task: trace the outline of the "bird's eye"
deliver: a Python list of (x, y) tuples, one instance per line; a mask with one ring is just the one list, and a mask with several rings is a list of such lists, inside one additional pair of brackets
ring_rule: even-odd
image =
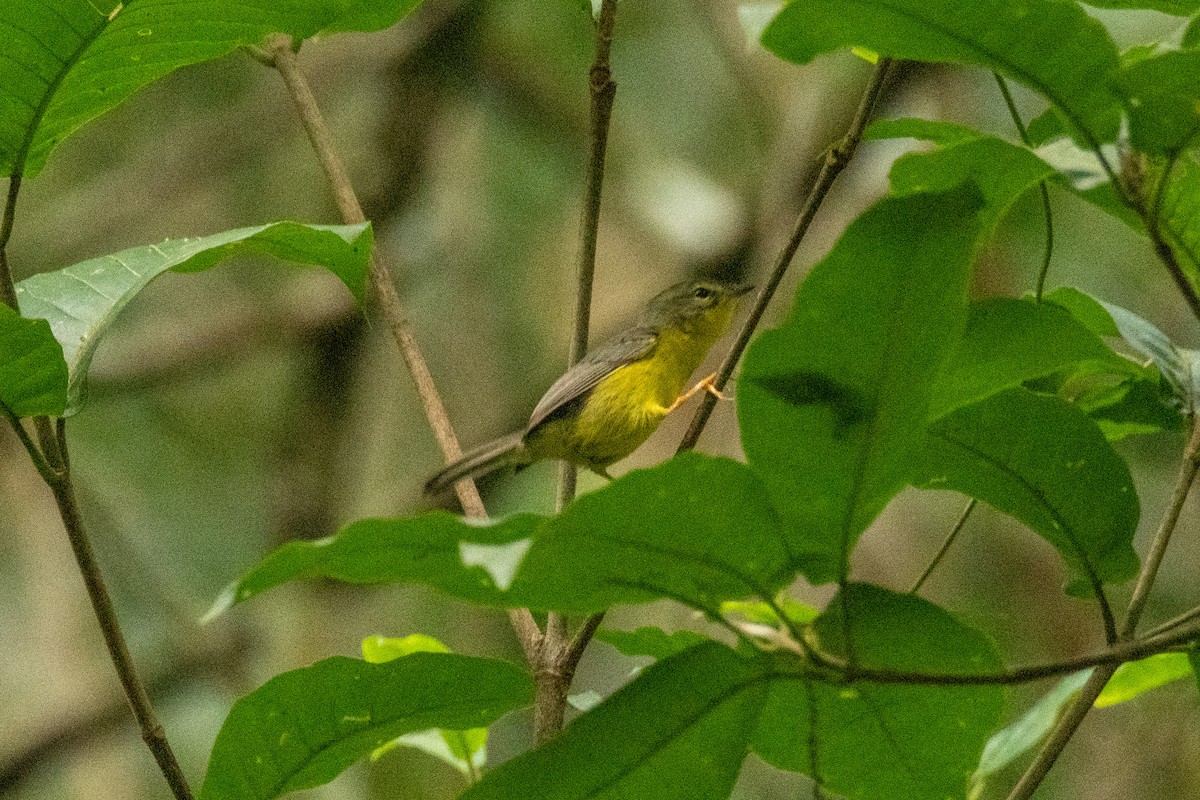
[(693, 294), (697, 299), (707, 299), (714, 296), (713, 290), (705, 287), (698, 287), (694, 289)]

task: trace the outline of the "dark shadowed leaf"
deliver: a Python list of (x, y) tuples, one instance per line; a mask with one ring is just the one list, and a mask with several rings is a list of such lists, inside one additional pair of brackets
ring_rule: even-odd
[(117, 106), (144, 86), (184, 66), (221, 57), (243, 46), (259, 44), (269, 33), (285, 33), (306, 38), (322, 30), (373, 30), (390, 25), (418, 4), (412, 0), (381, 4), (355, 0), (210, 0), (180, 3), (175, 0), (140, 0), (122, 3), (115, 0), (15, 0), (5, 5), (4, 58), (0, 60), (0, 175), (37, 175), (53, 148), (87, 122)]
[(267, 800), (289, 792), (324, 784), (376, 748), (406, 732), (437, 728), (460, 730), (486, 726), (505, 713), (532, 702), (532, 680), (523, 670), (501, 661), (446, 654), (419, 653), (378, 665), (339, 657), (279, 675), (235, 703), (214, 744), (200, 800)]
[(824, 53), (855, 46), (865, 47), (884, 55), (921, 61), (973, 64), (998, 72), (1041, 94), (1064, 114), (1081, 143), (1113, 141), (1119, 129), (1120, 105), (1106, 78), (1118, 69), (1118, 52), (1104, 28), (1074, 3), (1057, 0), (1027, 0), (1019, 4), (1004, 0), (980, 0), (967, 4), (952, 0), (829, 0), (788, 3), (762, 35), (766, 48), (789, 60), (805, 63)]
[[(964, 796), (967, 778), (975, 767), (988, 736), (1000, 718), (1005, 691), (995, 686), (944, 686), (881, 684), (862, 681), (836, 685), (798, 677), (774, 681), (753, 742), (754, 750), (775, 766), (808, 774), (835, 793), (856, 800), (940, 800)], [(874, 668), (949, 674), (976, 674), (997, 671), (1002, 663), (989, 640), (928, 601), (867, 585), (850, 584), (844, 597), (834, 599), (816, 624), (822, 650), (845, 657), (843, 613), (849, 613), (854, 655), (861, 665)]]
[(787, 524), (790, 547), (808, 578), (821, 583), (841, 575), (856, 538), (908, 479), (914, 448), (922, 441), (934, 384), (948, 351), (958, 339), (966, 317), (966, 288), (979, 225), (980, 195), (972, 185), (949, 193), (884, 199), (853, 223), (826, 259), (815, 267), (800, 289), (794, 309), (781, 328), (764, 332), (750, 347), (739, 389), (739, 414), (745, 451)]
[(694, 647), (645, 669), (632, 683), (574, 721), (560, 736), (538, 749), (518, 757), (486, 775), (483, 781), (462, 795), (462, 800), (511, 800), (518, 797), (557, 800), (726, 800), (737, 776), (767, 691), (773, 659), (766, 657), (746, 659), (721, 644), (711, 643)]
[(1153, 154), (1175, 153), (1194, 144), (1200, 131), (1200, 52), (1170, 52), (1141, 60), (1120, 72), (1116, 81), (1124, 95), (1130, 120), (1130, 139), (1138, 149)]
[(1097, 335), (1065, 309), (1054, 304), (1004, 298), (973, 302), (962, 339), (948, 360), (934, 396), (934, 409), (930, 416), (935, 418), (994, 393), (1084, 362), (1096, 362), (1109, 371), (1122, 374), (1138, 367), (1110, 350)]
[(925, 454), (913, 484), (923, 488), (957, 490), (1018, 518), (1050, 542), (1069, 565), (1075, 578), (1071, 591), (1086, 593), (1103, 582), (1122, 582), (1136, 574), (1138, 560), (1131, 543), (1139, 517), (1139, 503), (1127, 466), (1086, 414), (1057, 396), (1036, 394), (1024, 389), (1012, 389), (954, 412), (930, 425)]
[(159, 244), (133, 248), (25, 279), (17, 285), (18, 301), (24, 316), (47, 319), (62, 347), (70, 372), (67, 413), (77, 412), (85, 399), (87, 373), (96, 348), (118, 314), (150, 281), (168, 270), (187, 272), (205, 270), (234, 255), (268, 255), (291, 262), (324, 266), (338, 276), (357, 298), (361, 299), (372, 242), (370, 225), (328, 226), (284, 222), (235, 230), (203, 237), (168, 240)]

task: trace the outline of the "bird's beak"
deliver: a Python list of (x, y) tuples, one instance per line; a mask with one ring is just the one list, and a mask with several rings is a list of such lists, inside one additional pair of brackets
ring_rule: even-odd
[(734, 297), (739, 297), (748, 293), (756, 288), (754, 284), (744, 283), (733, 288), (732, 292)]

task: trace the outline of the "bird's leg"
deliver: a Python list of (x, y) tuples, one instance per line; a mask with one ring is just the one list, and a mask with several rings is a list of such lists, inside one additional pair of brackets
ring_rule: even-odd
[(715, 381), (717, 373), (713, 372), (698, 382), (675, 400), (670, 406), (665, 409), (667, 414), (679, 407), (697, 393), (702, 390), (706, 391), (719, 399), (728, 400), (732, 398), (722, 393), (716, 388)]

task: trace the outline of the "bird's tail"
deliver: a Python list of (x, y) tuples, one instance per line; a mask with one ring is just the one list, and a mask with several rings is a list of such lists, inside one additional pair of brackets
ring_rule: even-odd
[(520, 431), (489, 442), (471, 451), (430, 478), (425, 485), (425, 492), (432, 495), (440, 492), (462, 479), (478, 477), (507, 466), (522, 465), (529, 461), (523, 442), (524, 431)]

